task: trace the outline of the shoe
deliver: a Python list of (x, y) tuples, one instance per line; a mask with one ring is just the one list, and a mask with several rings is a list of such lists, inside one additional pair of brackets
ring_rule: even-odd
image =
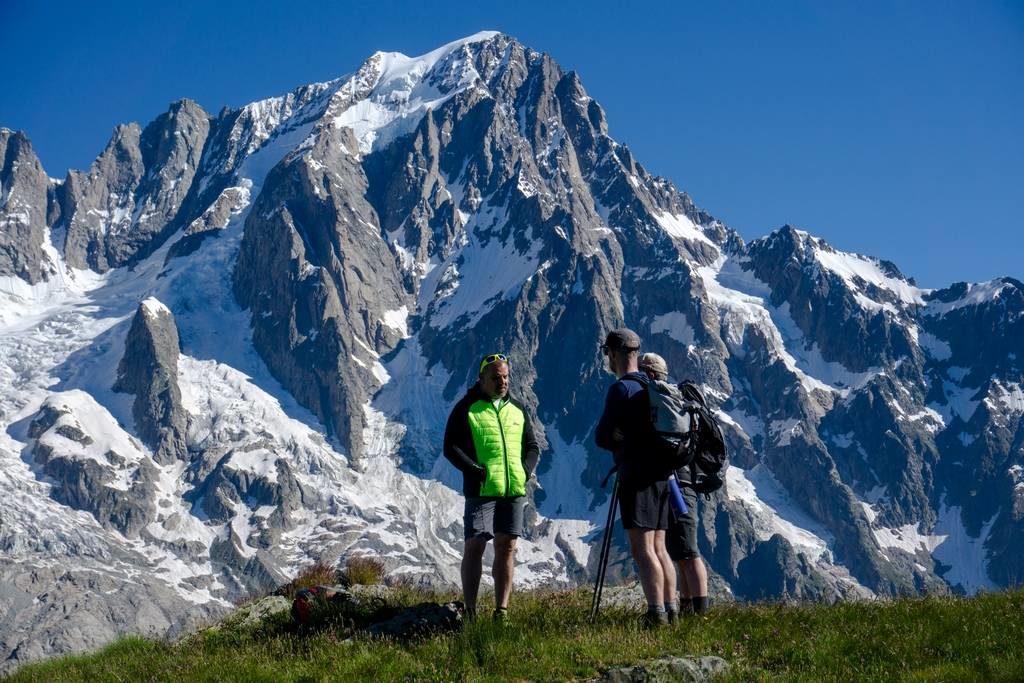
[(655, 629), (669, 625), (668, 616), (664, 611), (655, 612), (653, 611), (647, 611), (641, 618), (641, 626), (646, 629)]
[(666, 610), (667, 621), (669, 625), (674, 625), (679, 621), (680, 613), (676, 610)]
[(508, 612), (507, 608), (496, 608), (493, 614), (493, 621), (496, 623), (503, 624), (507, 623), (508, 617)]

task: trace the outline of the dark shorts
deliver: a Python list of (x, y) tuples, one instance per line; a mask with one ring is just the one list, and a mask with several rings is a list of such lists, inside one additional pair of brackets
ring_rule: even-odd
[(494, 538), (495, 533), (509, 534), (518, 537), (523, 535), (526, 496), (512, 497), (474, 497), (466, 496), (464, 519), (464, 537), (469, 538), (482, 535), (490, 539)]
[[(696, 559), (700, 556), (697, 543), (697, 512), (698, 494), (691, 488), (687, 486), (680, 486), (688, 511), (683, 515), (677, 515), (673, 509), (668, 530), (666, 534), (666, 548), (671, 559), (675, 561)], [(682, 482), (688, 482), (689, 477), (681, 477)]]
[(639, 528), (657, 530), (665, 530), (669, 527), (670, 506), (666, 481), (658, 481), (637, 488), (629, 486), (620, 486), (619, 497), (619, 509), (624, 529)]

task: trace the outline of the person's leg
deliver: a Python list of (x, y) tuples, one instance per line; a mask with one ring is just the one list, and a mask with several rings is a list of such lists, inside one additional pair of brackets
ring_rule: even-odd
[(706, 567), (699, 555), (693, 558), (679, 561), (681, 571), (684, 577), (688, 595), (693, 606), (693, 611), (699, 614), (704, 613), (707, 608), (708, 581)]
[(654, 542), (655, 550), (663, 576), (662, 592), (667, 611), (669, 610), (668, 605), (675, 603), (676, 590), (676, 572), (675, 567), (668, 553), (666, 546), (666, 530), (656, 530), (654, 533)]
[(678, 560), (676, 564), (678, 571), (678, 586), (679, 594), (682, 598), (687, 599), (693, 596), (696, 588), (691, 586), (691, 572), (688, 566), (689, 560)]
[(496, 531), (494, 542), (494, 559), (492, 567), (492, 575), (494, 580), (496, 609), (507, 609), (513, 584), (514, 564), (514, 557), (517, 538), (513, 535)]
[(636, 527), (627, 529), (627, 534), (632, 555), (636, 563), (641, 584), (649, 609), (663, 610), (663, 590), (664, 578), (660, 562), (655, 547), (655, 530)]
[(482, 558), (488, 542), (493, 536), (495, 504), (493, 500), (467, 496), (465, 504), (464, 517), (465, 546), (461, 569), (462, 585), (467, 618), (472, 619), (475, 615), (478, 594), (482, 571)]
[[(680, 579), (680, 612), (689, 614), (695, 611), (694, 599), (703, 596), (703, 605), (706, 605), (707, 583), (707, 574), (699, 552), (697, 537), (697, 512), (698, 502), (696, 492), (689, 486), (683, 486), (683, 494), (688, 510), (686, 514), (676, 517), (673, 521), (669, 546), (670, 555), (678, 564)], [(677, 473), (677, 477), (688, 483), (690, 479), (689, 472), (684, 470)]]
[(461, 565), (461, 576), (465, 606), (467, 615), (475, 614), (478, 594), (482, 571), (482, 559), (488, 540), (487, 535), (476, 535), (465, 540), (464, 554)]

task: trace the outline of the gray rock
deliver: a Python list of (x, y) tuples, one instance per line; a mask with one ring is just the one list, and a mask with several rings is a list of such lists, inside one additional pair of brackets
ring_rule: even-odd
[[(140, 635), (157, 639), (171, 636), (188, 624), (209, 620), (226, 611), (226, 607), (214, 603), (199, 605), (186, 601), (159, 579), (143, 574), (132, 577), (111, 575), (92, 568), (71, 569), (51, 566), (8, 565), (0, 566), (0, 602), (4, 607), (0, 617), (0, 672), (9, 672), (19, 665), (50, 656), (94, 651), (125, 635)], [(117, 559), (128, 560), (133, 559), (126, 556)]]
[(270, 595), (250, 604), (240, 607), (220, 622), (215, 628), (222, 630), (247, 629), (258, 626), (266, 619), (281, 614), (289, 612), (292, 602), (286, 597), (275, 595)]
[(461, 626), (463, 618), (463, 608), (461, 603), (451, 602), (443, 604), (424, 603), (414, 606), (385, 621), (373, 624), (366, 630), (370, 636), (398, 640), (406, 640), (456, 630)]
[(662, 658), (651, 660), (638, 665), (608, 669), (599, 680), (608, 683), (628, 683), (681, 681), (692, 682), (706, 681), (727, 674), (731, 666), (723, 659), (715, 656), (687, 657), (668, 656)]
[[(350, 436), (362, 433), (364, 406), (373, 387), (379, 383), (371, 368), (380, 353), (386, 352), (398, 339), (383, 322), (386, 311), (398, 309), (406, 299), (392, 255), (376, 229), (376, 212), (365, 202), (366, 179), (354, 156), (355, 143), (349, 131), (328, 126), (315, 139), (310, 149), (287, 157), (269, 175), (249, 215), (233, 277), (234, 289), (240, 303), (253, 313), (253, 343), (275, 375), (300, 403), (312, 411), (358, 456), (362, 441)], [(360, 365), (349, 360), (362, 357), (366, 359)]]
[(114, 390), (135, 394), (132, 411), (137, 432), (146, 444), (153, 448), (155, 460), (162, 464), (188, 459), (186, 440), (187, 414), (181, 404), (181, 394), (177, 379), (179, 344), (177, 329), (171, 311), (155, 299), (148, 299), (139, 305), (125, 342), (125, 353), (118, 367)]
[(50, 191), (50, 181), (25, 134), (0, 127), (0, 274), (18, 277), (30, 284), (35, 284), (47, 279), (57, 268), (43, 249), (46, 234)]
[(232, 216), (237, 214), (248, 204), (250, 195), (248, 187), (229, 187), (224, 189), (214, 202), (201, 215), (186, 226), (182, 232), (182, 237), (173, 244), (168, 251), (165, 259), (165, 263), (175, 258), (189, 255), (199, 248), (203, 241), (209, 237), (215, 236), (226, 227)]
[(194, 102), (182, 99), (143, 129), (136, 124), (118, 126), (104, 151), (86, 172), (71, 171), (60, 191), (61, 221), (65, 236), (63, 248), (68, 265), (79, 268), (91, 268), (99, 272), (137, 262), (154, 251), (177, 229), (176, 218), (189, 192), (201, 159), (210, 126), (209, 116)]
[(154, 503), (156, 471), (137, 446), (130, 452), (118, 453), (95, 442), (106, 438), (106, 434), (89, 434), (78, 420), (71, 407), (56, 397), (47, 399), (29, 425), (31, 459), (38, 471), (54, 483), (51, 494), (54, 499), (72, 508), (89, 512), (105, 527), (115, 529), (130, 538), (137, 538), (140, 531), (157, 516)]

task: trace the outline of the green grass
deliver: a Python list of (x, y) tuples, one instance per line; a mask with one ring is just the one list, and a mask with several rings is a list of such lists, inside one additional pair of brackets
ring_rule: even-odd
[[(458, 632), (403, 645), (357, 637), (343, 643), (348, 635), (343, 625), (313, 633), (296, 632), (285, 614), (247, 632), (211, 631), (175, 644), (126, 637), (95, 655), (68, 657), (24, 667), (11, 678), (15, 681), (82, 681), (219, 680), (271, 681), (372, 680), (561, 680), (596, 677), (608, 666), (633, 664), (664, 655), (720, 655), (734, 666), (727, 680), (851, 680), (972, 681), (1024, 680), (1024, 591), (981, 596), (973, 599), (947, 598), (904, 599), (888, 602), (795, 606), (769, 604), (717, 607), (706, 617), (689, 619), (678, 627), (650, 632), (638, 629), (634, 613), (607, 609), (596, 624), (588, 623), (589, 591), (514, 594), (510, 623), (503, 627), (482, 619)], [(407, 604), (424, 599), (410, 590), (401, 600)]]

